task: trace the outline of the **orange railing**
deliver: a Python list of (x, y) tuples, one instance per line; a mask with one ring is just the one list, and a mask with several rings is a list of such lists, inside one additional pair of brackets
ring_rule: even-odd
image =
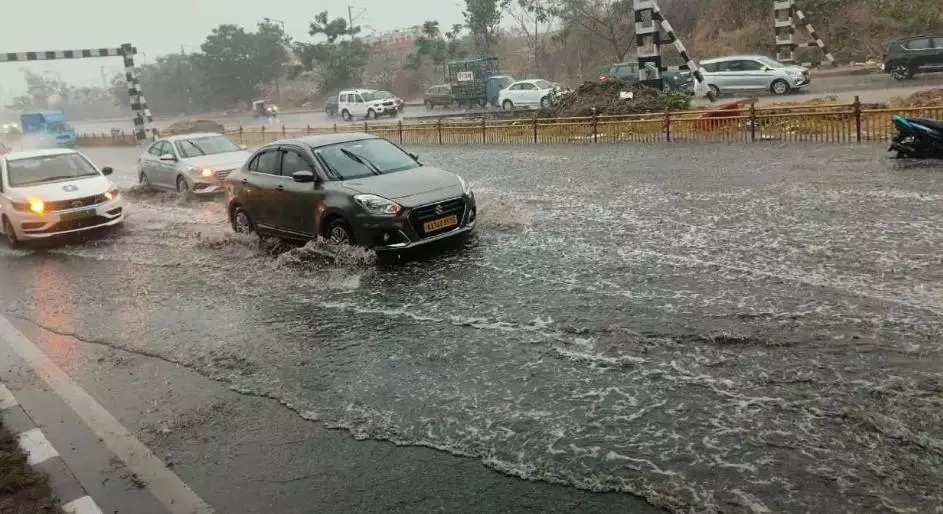
[[(717, 141), (726, 142), (777, 141), (836, 143), (887, 141), (895, 132), (892, 122), (893, 115), (939, 119), (943, 119), (943, 106), (912, 108), (865, 108), (858, 101), (849, 104), (800, 105), (785, 107), (764, 107), (730, 105), (723, 109), (682, 111), (626, 116), (600, 116), (567, 118), (469, 119), (440, 118), (428, 121), (338, 123), (328, 127), (234, 127), (226, 131), (237, 142), (251, 146), (257, 146), (278, 140), (311, 135), (344, 132), (367, 132), (404, 144), (529, 144), (625, 142)], [(134, 145), (133, 136), (125, 134), (109, 134), (95, 135), (81, 134), (79, 138), (80, 145)]]

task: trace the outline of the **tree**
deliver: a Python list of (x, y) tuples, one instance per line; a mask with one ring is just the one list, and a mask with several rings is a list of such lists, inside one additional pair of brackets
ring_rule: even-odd
[(348, 26), (347, 20), (341, 17), (330, 19), (327, 11), (322, 11), (310, 22), (309, 35), (315, 37), (323, 37), (324, 41), (313, 43), (294, 43), (294, 50), (306, 70), (316, 72), (319, 77), (322, 91), (333, 91), (349, 87), (357, 87), (362, 79), (362, 73), (369, 60), (370, 48), (361, 39), (354, 37), (361, 31), (359, 26)]
[(578, 29), (585, 34), (591, 34), (600, 39), (606, 46), (611, 57), (616, 61), (623, 61), (630, 52), (635, 48), (634, 11), (632, 0), (555, 0), (555, 4), (551, 8), (551, 12), (562, 20), (564, 34), (571, 33)]
[[(169, 54), (158, 57), (153, 63), (138, 68), (138, 78), (149, 108), (154, 112), (170, 114), (186, 113), (203, 108), (205, 100), (213, 96), (204, 89), (206, 73), (200, 66), (206, 61), (203, 56), (197, 55)], [(129, 106), (129, 95), (125, 74), (117, 74), (112, 78), (110, 92), (114, 104), (123, 108)]]
[(447, 62), (467, 57), (468, 53), (461, 43), (461, 33), (464, 28), (461, 24), (454, 24), (450, 30), (443, 33), (440, 28), (438, 21), (425, 21), (422, 26), (422, 35), (416, 39), (414, 52), (409, 57), (409, 67), (414, 70), (418, 70), (424, 63), (429, 63), (438, 71), (444, 72)]
[(499, 36), (499, 32), (502, 15), (498, 0), (465, 0), (466, 8), (462, 13), (467, 27), (474, 39), (476, 49), (481, 56), (490, 56), (494, 50), (495, 44)]
[(516, 23), (525, 36), (532, 55), (535, 76), (541, 75), (541, 59), (545, 51), (544, 42), (554, 19), (554, 14), (552, 6), (548, 0), (501, 0), (501, 7)]

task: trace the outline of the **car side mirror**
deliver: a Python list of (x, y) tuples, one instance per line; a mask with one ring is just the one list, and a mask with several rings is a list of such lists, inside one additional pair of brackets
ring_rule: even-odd
[(248, 146), (244, 144), (241, 144), (237, 146), (242, 150), (248, 150)]
[(411, 151), (407, 153), (411, 158), (417, 162), (419, 162), (419, 155), (415, 152), (411, 152)]
[(106, 166), (101, 168), (102, 175), (107, 176), (111, 175), (115, 172), (113, 168), (109, 166)]
[(305, 170), (301, 170), (293, 173), (292, 178), (295, 182), (300, 183), (311, 183), (315, 182), (315, 176), (313, 172)]
[(159, 160), (161, 161), (165, 161), (169, 162), (173, 161), (177, 161), (177, 159), (174, 155), (170, 154), (163, 154), (159, 156)]
[(763, 65), (765, 66), (762, 67), (762, 71), (767, 72), (771, 70), (772, 69), (768, 66)]

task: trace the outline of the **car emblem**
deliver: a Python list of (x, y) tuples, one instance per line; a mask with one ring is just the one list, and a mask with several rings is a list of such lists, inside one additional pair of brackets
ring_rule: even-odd
[(435, 208), (435, 213), (438, 215), (442, 215), (444, 211), (441, 205), (437, 205)]
[(85, 204), (80, 200), (73, 202), (72, 205), (73, 208), (78, 208), (83, 206)]
[(77, 186), (70, 184), (68, 184), (63, 186), (63, 191), (67, 192), (71, 192), (79, 190)]

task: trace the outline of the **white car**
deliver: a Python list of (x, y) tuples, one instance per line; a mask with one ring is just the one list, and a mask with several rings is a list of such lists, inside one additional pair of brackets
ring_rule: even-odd
[(202, 195), (221, 193), (225, 190), (224, 180), (230, 173), (243, 165), (251, 154), (245, 145), (238, 145), (222, 134), (216, 133), (195, 133), (191, 134), (176, 135), (156, 140), (139, 157), (137, 162), (139, 183), (142, 187), (192, 193)]
[(378, 98), (376, 90), (362, 89), (340, 91), (338, 95), (338, 111), (345, 121), (351, 121), (355, 118), (372, 119), (382, 116), (395, 117), (399, 113), (394, 98)]
[(117, 187), (106, 177), (114, 172), (110, 167), (99, 168), (80, 152), (69, 149), (49, 149), (8, 153), (0, 157), (0, 227), (8, 245), (16, 249), (23, 241), (43, 239), (121, 224), (125, 218), (125, 211)]
[(550, 98), (555, 89), (552, 83), (542, 79), (530, 79), (514, 82), (498, 93), (498, 104), (505, 110), (509, 110), (520, 107), (540, 107), (544, 108), (549, 106)]

